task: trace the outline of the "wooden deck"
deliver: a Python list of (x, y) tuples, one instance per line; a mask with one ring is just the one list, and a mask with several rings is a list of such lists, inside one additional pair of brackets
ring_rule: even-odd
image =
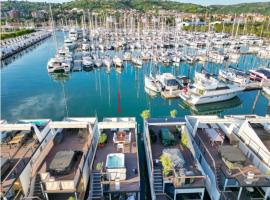
[[(153, 163), (155, 163), (155, 160), (159, 160), (162, 153), (164, 149), (170, 149), (175, 148), (179, 149), (185, 161), (185, 163), (184, 168), (188, 171), (192, 171), (194, 174), (194, 176), (203, 176), (201, 171), (197, 168), (196, 161), (191, 152), (189, 148), (184, 146), (180, 144), (180, 133), (175, 133), (176, 131), (176, 126), (174, 125), (168, 126), (160, 126), (152, 125), (154, 126), (149, 126), (149, 131), (150, 129), (154, 131), (157, 137), (157, 139), (155, 143), (151, 144), (151, 149), (152, 153)], [(172, 134), (173, 133), (178, 144), (173, 146), (164, 146), (161, 142), (160, 138), (158, 134), (161, 128), (168, 128)], [(204, 187), (204, 180), (202, 179), (195, 179), (194, 183), (189, 184), (185, 184), (181, 185), (181, 188), (188, 187)]]
[[(129, 148), (124, 150), (125, 157), (126, 179), (125, 181), (121, 181), (120, 184), (120, 191), (128, 192), (130, 191), (134, 192), (136, 191), (140, 191), (140, 184), (139, 171), (138, 166), (139, 168), (137, 153), (137, 147), (134, 129), (131, 129), (132, 135), (131, 139), (131, 143), (129, 146)], [(113, 153), (119, 153), (115, 144), (114, 146), (113, 139), (113, 135), (115, 133), (107, 129), (102, 132), (107, 134), (107, 142), (104, 147), (101, 147), (97, 149), (92, 167), (95, 172), (96, 168), (96, 167), (98, 163), (103, 162), (103, 171), (104, 173), (106, 169), (105, 167), (106, 163), (107, 155)], [(117, 191), (114, 189), (115, 185), (113, 181), (111, 182), (106, 181), (106, 183), (110, 184), (110, 188), (108, 192), (112, 192)]]
[(22, 143), (9, 145), (11, 144), (1, 144), (1, 156), (9, 159), (9, 165), (5, 173), (1, 173), (1, 192), (3, 191), (4, 192), (8, 190), (12, 185), (14, 181), (18, 178), (25, 166), (27, 165), (33, 154), (39, 145), (39, 143), (37, 143), (33, 137), (27, 137)]
[[(246, 176), (247, 172), (251, 172), (258, 176), (262, 175), (259, 169), (253, 165), (253, 164), (247, 156), (246, 160), (241, 168), (235, 168), (229, 171), (229, 170), (223, 160), (219, 152), (219, 146), (222, 144), (216, 144), (212, 145), (204, 129), (199, 128), (195, 137), (195, 140), (199, 141), (201, 148), (204, 146), (207, 149), (202, 149), (203, 152), (205, 152), (205, 156), (208, 161), (209, 164), (212, 168), (214, 171), (214, 165), (217, 169), (221, 169), (225, 175), (228, 179), (236, 179), (241, 186), (251, 187), (252, 186), (270, 186), (270, 182), (268, 181), (263, 177), (259, 177), (257, 181), (255, 181), (251, 184), (247, 184), (246, 181)], [(226, 136), (223, 145), (230, 145), (229, 139)], [(219, 132), (222, 132), (221, 128)]]
[[(57, 152), (62, 151), (76, 151), (87, 152), (88, 150), (88, 146), (87, 144), (89, 139), (89, 134), (87, 135), (88, 132), (83, 133), (86, 134), (83, 136), (78, 134), (79, 130), (80, 129), (63, 129), (63, 137), (62, 141), (58, 144), (54, 144), (54, 145), (46, 157), (42, 165), (39, 170), (39, 172), (47, 172), (51, 163), (55, 156)], [(80, 164), (81, 156), (77, 161), (72, 168), (72, 169), (69, 174), (62, 176), (54, 176), (56, 181), (57, 180), (73, 180), (75, 176), (75, 174), (78, 168), (79, 162)], [(82, 129), (83, 131), (87, 131), (88, 130)]]

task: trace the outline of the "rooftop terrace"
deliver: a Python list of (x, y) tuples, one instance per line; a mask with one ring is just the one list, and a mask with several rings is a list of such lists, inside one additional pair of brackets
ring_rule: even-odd
[[(93, 165), (93, 171), (97, 171), (97, 165), (101, 163), (103, 164), (101, 169), (104, 176), (102, 183), (108, 186), (104, 193), (111, 192), (121, 192), (119, 191), (128, 192), (133, 192), (140, 191), (139, 164), (137, 154), (137, 148), (136, 137), (134, 127), (129, 129), (103, 129), (102, 133), (107, 135), (107, 141), (103, 147), (99, 146), (96, 152)], [(109, 173), (108, 169), (112, 169), (106, 166), (109, 153), (110, 154), (114, 154), (117, 153), (124, 153), (124, 168), (126, 169), (125, 176), (127, 177), (120, 179), (120, 188), (117, 189), (115, 185), (115, 180), (109, 180), (108, 175)], [(125, 142), (117, 142), (116, 135), (120, 132), (125, 133), (126, 137)], [(128, 139), (129, 133), (130, 135), (130, 139)]]
[[(198, 167), (198, 164), (191, 151), (188, 143), (187, 146), (182, 145), (180, 141), (181, 139), (181, 132), (177, 131), (177, 125), (149, 125), (149, 131), (151, 135), (150, 137), (155, 137), (156, 141), (151, 143), (151, 149), (153, 162), (155, 169), (159, 168), (162, 169), (162, 165), (159, 160), (164, 151), (169, 150), (179, 151), (183, 158), (184, 162), (183, 168), (186, 172), (185, 175), (180, 175), (175, 173), (180, 169), (172, 170), (173, 172), (168, 175), (170, 176), (164, 176), (164, 181), (168, 181), (173, 183), (175, 188), (199, 188), (204, 187), (204, 177), (202, 173)], [(164, 145), (160, 134), (163, 129), (166, 129), (170, 131), (174, 137), (176, 143), (168, 145)], [(187, 180), (183, 181), (179, 182), (181, 178)]]
[[(195, 141), (201, 149), (209, 164), (214, 171), (221, 168), (225, 176), (229, 179), (236, 179), (238, 183), (242, 186), (246, 187), (255, 186), (270, 186), (270, 183), (260, 171), (252, 162), (249, 157), (247, 157), (239, 146), (239, 142), (233, 138), (228, 138), (221, 128), (219, 128), (218, 124), (200, 124), (195, 137)], [(216, 134), (210, 134), (214, 132)]]

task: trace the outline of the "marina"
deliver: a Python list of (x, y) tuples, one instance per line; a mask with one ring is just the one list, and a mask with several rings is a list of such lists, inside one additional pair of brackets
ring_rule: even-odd
[[(10, 8), (14, 2), (7, 2), (4, 14), (6, 22), (2, 29), (7, 39), (1, 41), (1, 118), (0, 122), (1, 146), (1, 175), (0, 194), (1, 200), (171, 200), (269, 200), (270, 196), (270, 62), (269, 17), (245, 13), (241, 15), (211, 14), (216, 7), (200, 5), (198, 12), (206, 12), (199, 15), (194, 11), (196, 4), (187, 4), (191, 13), (179, 12), (179, 8), (186, 3), (156, 1), (157, 7), (150, 1), (114, 1), (94, 1), (88, 2), (82, 0), (63, 3), (32, 3), (45, 10), (26, 12), (21, 22), (20, 11)], [(123, 9), (136, 6), (136, 9)], [(29, 2), (18, 2), (24, 4)]]
[(34, 45), (47, 38), (51, 36), (51, 33), (46, 31), (44, 32), (39, 32), (39, 31), (28, 35), (18, 37), (14, 39), (9, 39), (1, 40), (1, 61), (6, 59)]
[[(182, 106), (182, 101), (179, 97), (167, 100), (163, 98), (158, 93), (147, 90), (148, 93), (145, 92), (144, 83), (145, 75), (149, 76), (150, 70), (153, 66), (150, 61), (144, 62), (142, 68), (139, 69), (129, 62), (125, 60), (121, 68), (107, 67), (88, 67), (87, 71), (72, 72), (64, 74), (55, 74), (49, 75), (46, 67), (49, 61), (56, 53), (55, 41), (51, 37), (35, 49), (19, 58), (1, 69), (2, 77), (2, 118), (8, 120), (14, 120), (28, 117), (30, 115), (37, 118), (47, 116), (53, 119), (58, 120), (66, 116), (79, 116), (98, 115), (98, 117), (111, 116), (122, 116), (130, 114), (134, 116), (140, 121), (140, 114), (145, 108), (150, 108), (152, 116), (158, 116), (169, 115), (169, 111), (173, 109), (178, 109), (178, 116), (195, 113), (192, 107)], [(267, 114), (268, 100), (263, 94), (257, 90), (251, 90), (238, 94), (241, 103), (235, 107), (229, 102), (219, 113), (220, 115), (229, 114), (246, 114), (250, 113)], [(199, 63), (191, 64), (182, 61), (178, 66), (169, 65), (165, 67), (158, 63), (155, 68), (159, 74), (165, 73), (171, 73), (176, 77), (181, 76), (185, 76), (192, 81), (195, 71), (201, 72), (202, 68), (206, 69), (209, 73), (218, 75), (218, 70), (227, 68), (224, 64), (207, 63), (203, 65)], [(260, 59), (252, 55), (242, 55), (239, 60), (238, 68), (247, 72), (251, 69), (256, 69), (256, 66), (263, 66), (267, 65), (268, 60)], [(64, 37), (64, 33), (57, 31), (56, 36), (59, 46), (63, 45)], [(120, 97), (121, 112), (119, 113), (117, 107), (118, 92), (120, 93)], [(23, 84), (25, 79), (28, 79), (28, 84)], [(20, 98), (14, 98), (15, 94), (20, 96)], [(50, 48), (53, 50), (48, 52), (46, 48)], [(210, 114), (212, 107), (208, 106)], [(113, 55), (114, 51), (108, 51)], [(30, 109), (33, 105), (36, 109)], [(108, 61), (113, 61), (107, 57)], [(81, 107), (77, 108), (80, 103)]]

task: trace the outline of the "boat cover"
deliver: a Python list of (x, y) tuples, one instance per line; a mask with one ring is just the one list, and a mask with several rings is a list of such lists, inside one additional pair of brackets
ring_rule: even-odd
[(74, 155), (75, 157), (75, 152), (73, 151), (60, 151), (58, 152), (57, 152), (51, 163), (49, 167), (50, 172), (55, 174), (68, 174), (71, 169), (73, 163)]
[(165, 149), (163, 150), (163, 154), (167, 155), (173, 163), (173, 165), (175, 169), (179, 169), (184, 168), (185, 161), (182, 154), (179, 149), (175, 148), (171, 149)]

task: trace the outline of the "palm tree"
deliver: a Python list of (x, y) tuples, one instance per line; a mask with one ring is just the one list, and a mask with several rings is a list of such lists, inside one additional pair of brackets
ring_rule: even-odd
[(141, 117), (145, 120), (147, 119), (150, 118), (151, 114), (150, 115), (150, 110), (144, 110), (143, 112), (142, 110)]

